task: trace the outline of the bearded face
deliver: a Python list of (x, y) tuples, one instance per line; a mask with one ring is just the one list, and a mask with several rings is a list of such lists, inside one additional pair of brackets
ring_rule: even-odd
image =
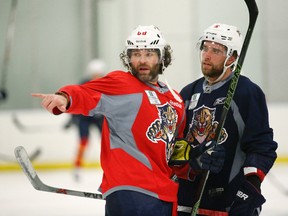
[(136, 49), (131, 51), (130, 63), (132, 72), (132, 74), (140, 80), (144, 82), (148, 82), (153, 84), (157, 83), (159, 71), (160, 69), (160, 61), (159, 56), (157, 51), (149, 49)]
[(220, 44), (212, 42), (207, 41), (206, 40), (201, 47), (200, 58), (201, 56), (201, 65), (202, 73), (212, 81), (217, 79), (223, 72), (223, 70), (226, 58), (226, 47)]

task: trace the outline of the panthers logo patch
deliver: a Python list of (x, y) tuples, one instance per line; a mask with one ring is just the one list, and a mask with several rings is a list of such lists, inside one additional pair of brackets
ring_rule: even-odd
[[(216, 134), (215, 132), (219, 122), (215, 121), (215, 116), (216, 108), (210, 108), (203, 105), (197, 109), (193, 111), (193, 115), (189, 130), (187, 136), (187, 138), (189, 142), (194, 142), (196, 139), (200, 144), (204, 141), (209, 141), (213, 139), (215, 139)], [(220, 140), (218, 144), (225, 142), (228, 136), (228, 135), (225, 128), (222, 128), (220, 137), (219, 141)]]
[(161, 140), (166, 143), (166, 155), (167, 161), (168, 161), (172, 153), (174, 142), (175, 137), (174, 135), (176, 131), (176, 124), (178, 119), (178, 115), (175, 109), (168, 103), (165, 104), (161, 106), (157, 106), (159, 117), (159, 119), (156, 119), (148, 128), (146, 134), (149, 140), (150, 140), (155, 143), (156, 143), (160, 140)]

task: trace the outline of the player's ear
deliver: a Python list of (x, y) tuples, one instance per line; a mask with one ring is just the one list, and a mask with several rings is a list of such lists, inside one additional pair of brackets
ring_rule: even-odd
[(235, 62), (237, 59), (237, 53), (235, 53), (229, 57), (226, 63), (226, 65), (230, 65), (234, 63), (232, 62)]

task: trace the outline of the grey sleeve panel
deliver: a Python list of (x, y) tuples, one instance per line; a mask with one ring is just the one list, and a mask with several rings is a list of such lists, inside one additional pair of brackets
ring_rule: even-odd
[(139, 161), (150, 169), (153, 169), (149, 161), (145, 155), (138, 149), (131, 129), (141, 106), (143, 95), (142, 93), (138, 93), (134, 94), (129, 94), (125, 95), (115, 96), (102, 95), (100, 100), (96, 107), (88, 113), (90, 116), (94, 116), (96, 114), (103, 114), (106, 118), (109, 125), (110, 131), (110, 139), (111, 149), (120, 148)]
[(231, 107), (232, 113), (233, 111), (233, 116), (237, 125), (239, 137), (240, 137), (237, 144), (236, 152), (232, 166), (230, 175), (229, 182), (234, 179), (234, 178), (239, 172), (244, 162), (245, 158), (245, 153), (240, 149), (240, 145), (241, 137), (242, 137), (245, 126), (245, 124), (243, 120), (239, 111), (239, 107), (237, 105), (234, 100), (232, 100)]

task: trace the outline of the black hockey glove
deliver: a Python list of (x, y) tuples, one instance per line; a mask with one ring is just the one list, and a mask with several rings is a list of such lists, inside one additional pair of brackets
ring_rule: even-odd
[(220, 145), (216, 145), (215, 141), (204, 142), (195, 146), (188, 142), (184, 139), (180, 139), (175, 142), (174, 151), (169, 162), (169, 165), (182, 165), (188, 162), (192, 169), (197, 173), (203, 169), (209, 170), (214, 173), (219, 172), (222, 168), (224, 162), (225, 156), (225, 152), (224, 147)]
[(214, 141), (205, 142), (196, 146), (191, 152), (190, 150), (190, 159), (189, 164), (193, 170), (197, 173), (199, 173), (203, 170), (208, 170), (212, 172), (213, 173), (219, 173), (222, 169), (225, 159), (225, 150), (223, 146), (218, 144), (213, 140)]
[(266, 201), (260, 191), (260, 183), (258, 190), (250, 181), (246, 180), (245, 180), (243, 184), (239, 189), (236, 195), (236, 197), (234, 201), (231, 206), (231, 208), (229, 212), (229, 216), (252, 216), (254, 215), (254, 211), (259, 207)]

